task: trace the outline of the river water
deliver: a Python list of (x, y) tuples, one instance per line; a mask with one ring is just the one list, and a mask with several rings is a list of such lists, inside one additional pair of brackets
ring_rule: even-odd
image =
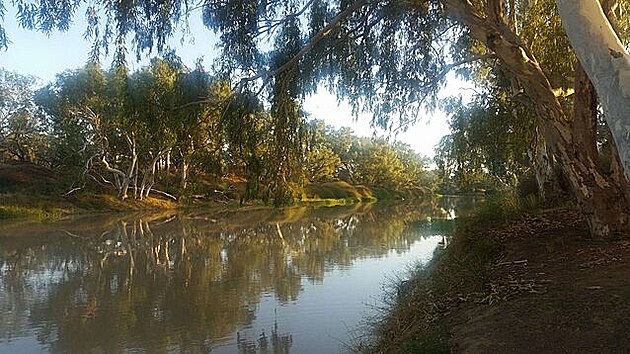
[(5, 224), (0, 226), (0, 353), (180, 353), (342, 353), (361, 331), (361, 324), (381, 305), (385, 286), (411, 266), (420, 262), (426, 265), (446, 241), (443, 236), (458, 211), (457, 203), (448, 198), (415, 204), (357, 205), (350, 207), (302, 208), (239, 211), (83, 216), (46, 224), (40, 223)]

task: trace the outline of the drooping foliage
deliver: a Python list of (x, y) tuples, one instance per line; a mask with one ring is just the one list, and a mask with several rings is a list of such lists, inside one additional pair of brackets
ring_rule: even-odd
[(445, 191), (454, 192), (458, 191), (467, 192), (478, 190), (502, 190), (515, 188), (520, 180), (532, 167), (531, 153), (536, 141), (536, 126), (534, 116), (521, 103), (508, 101), (504, 93), (485, 93), (477, 96), (469, 103), (465, 105), (459, 100), (454, 99), (449, 103), (451, 115), (450, 124), (451, 133), (442, 139), (436, 149), (435, 159)]
[[(272, 98), (279, 101), (299, 100), (304, 94), (316, 90), (320, 79), (327, 78), (337, 93), (350, 99), (356, 110), (375, 111), (375, 124), (390, 128), (415, 120), (422, 104), (433, 104), (435, 99), (434, 84), (443, 80), (451, 50), (460, 52), (448, 44), (464, 30), (446, 19), (440, 1), (403, 2), (333, 1), (316, 0), (268, 1), (264, 0), (230, 1), (205, 0), (198, 4), (183, 0), (171, 0), (159, 2), (115, 2), (100, 0), (88, 4), (86, 11), (88, 27), (85, 35), (94, 42), (92, 54), (97, 58), (113, 48), (121, 64), (128, 49), (125, 40), (128, 36), (137, 55), (155, 50), (167, 51), (169, 39), (187, 26), (187, 18), (199, 8), (205, 25), (220, 34), (222, 55), (218, 66), (243, 88), (266, 85)], [(72, 19), (82, 7), (82, 1), (21, 1), (16, 2), (18, 20), (22, 26), (46, 32), (67, 29)]]

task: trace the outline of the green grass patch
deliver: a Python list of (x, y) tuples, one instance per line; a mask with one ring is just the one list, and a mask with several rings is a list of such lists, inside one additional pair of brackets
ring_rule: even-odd
[(343, 199), (325, 199), (311, 198), (307, 198), (299, 201), (296, 205), (324, 206), (341, 206), (350, 205), (361, 202), (361, 200), (353, 198)]
[(305, 187), (305, 194), (302, 200), (303, 202), (316, 203), (320, 203), (326, 205), (345, 205), (360, 202), (367, 202), (376, 201), (377, 198), (374, 195), (371, 189), (365, 186), (354, 186), (342, 181), (337, 182), (333, 182), (317, 184), (311, 184)]
[(318, 183), (305, 186), (302, 201), (305, 202), (315, 202), (322, 203), (326, 201), (332, 205), (344, 205), (359, 202), (390, 201), (424, 197), (430, 193), (426, 190), (417, 189), (413, 190), (396, 191), (391, 189), (375, 186), (353, 185), (343, 181), (338, 182)]
[(56, 219), (71, 214), (99, 212), (111, 212), (145, 210), (161, 210), (177, 208), (179, 204), (173, 201), (149, 197), (141, 201), (130, 198), (123, 201), (112, 195), (83, 192), (64, 197), (59, 195), (40, 195), (20, 193), (0, 194), (0, 219), (19, 219), (23, 218), (38, 219)]
[(41, 219), (51, 219), (63, 217), (69, 213), (67, 210), (56, 208), (43, 209), (35, 208), (30, 208), (8, 205), (0, 205), (0, 219), (18, 219), (22, 218)]

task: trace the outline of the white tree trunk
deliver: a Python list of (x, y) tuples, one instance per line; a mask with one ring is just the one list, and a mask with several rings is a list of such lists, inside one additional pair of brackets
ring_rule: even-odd
[[(621, 186), (602, 169), (598, 162), (579, 151), (574, 141), (572, 125), (559, 102), (545, 74), (534, 57), (518, 36), (503, 23), (501, 12), (500, 1), (496, 0), (487, 2), (490, 6), (486, 7), (486, 14), (482, 14), (470, 1), (454, 0), (442, 0), (448, 15), (464, 24), (469, 28), (471, 36), (487, 46), (501, 61), (502, 66), (518, 81), (531, 101), (537, 116), (539, 125), (547, 143), (551, 146), (556, 161), (566, 177), (567, 181), (587, 220), (592, 237), (600, 239), (610, 239), (618, 237), (628, 237), (630, 228), (630, 205)], [(582, 38), (585, 46), (583, 52), (595, 45), (600, 45), (605, 41)], [(573, 1), (580, 4), (590, 2), (585, 0), (555, 0), (573, 8)], [(579, 20), (583, 15), (572, 14)], [(583, 32), (583, 27), (577, 30)]]
[(561, 18), (571, 43), (584, 69), (595, 87), (605, 112), (605, 117), (618, 149), (619, 155), (626, 177), (630, 177), (630, 56), (622, 44), (605, 15), (598, 0), (556, 0)]
[(145, 171), (144, 169), (139, 199), (142, 200), (147, 197), (148, 197), (151, 190), (155, 182), (155, 176), (157, 168), (158, 163), (162, 158), (165, 153), (166, 153), (167, 149), (164, 149), (157, 153), (157, 154), (150, 162)]

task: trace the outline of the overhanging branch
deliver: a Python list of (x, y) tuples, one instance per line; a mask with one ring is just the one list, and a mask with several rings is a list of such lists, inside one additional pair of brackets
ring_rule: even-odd
[(332, 19), (330, 23), (319, 32), (311, 38), (309, 42), (293, 57), (283, 65), (273, 70), (266, 70), (250, 77), (241, 79), (236, 88), (246, 84), (246, 83), (260, 79), (265, 79), (276, 76), (293, 66), (309, 52), (312, 50), (315, 45), (330, 34), (340, 23), (362, 7), (367, 4), (368, 0), (356, 0), (349, 6)]
[(492, 59), (498, 57), (494, 54), (486, 54), (482, 55), (478, 55), (468, 58), (467, 58), (445, 65), (440, 72), (437, 73), (431, 81), (422, 87), (422, 89), (430, 88), (445, 77), (450, 71), (459, 66), (475, 62), (481, 60), (485, 60)]
[[(314, 48), (314, 46), (331, 33), (338, 25), (352, 14), (368, 3), (368, 0), (356, 0), (334, 18), (333, 18), (329, 24), (311, 38), (309, 42), (293, 57), (288, 61), (279, 67), (273, 70), (264, 70), (255, 75), (241, 79), (234, 89), (233, 93), (237, 91), (249, 82), (255, 81), (261, 79), (265, 80), (269, 78), (274, 77), (280, 74), (296, 64), (301, 59)], [(194, 102), (187, 103), (177, 108), (180, 109), (199, 104), (210, 103), (211, 99), (202, 99)]]

